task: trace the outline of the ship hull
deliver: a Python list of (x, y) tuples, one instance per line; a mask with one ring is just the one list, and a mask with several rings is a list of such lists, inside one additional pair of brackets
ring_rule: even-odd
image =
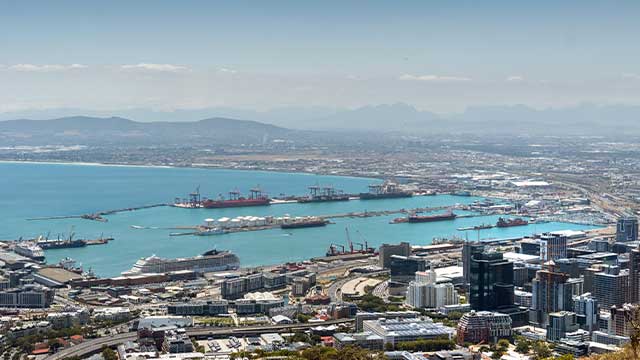
[(510, 224), (500, 225), (496, 225), (496, 227), (501, 228), (515, 227), (520, 226), (525, 226), (529, 224), (527, 223), (519, 223), (517, 224)]
[(39, 246), (44, 250), (58, 249), (71, 248), (76, 248), (83, 247), (87, 245), (87, 241), (77, 240), (76, 241), (72, 241), (70, 242), (66, 241), (62, 242), (48, 242), (50, 243), (44, 242), (38, 243), (38, 247)]
[(312, 222), (303, 222), (299, 223), (281, 224), (281, 228), (284, 229), (295, 229), (300, 228), (317, 227), (326, 226), (328, 222), (322, 221), (316, 221)]
[(322, 198), (303, 198), (296, 200), (300, 203), (307, 203), (326, 202), (347, 201), (350, 201), (349, 196), (343, 196), (345, 197), (340, 196), (342, 197)]
[(408, 220), (409, 223), (419, 223), (432, 222), (441, 221), (454, 220), (457, 216), (453, 214), (452, 215), (434, 216), (417, 216), (409, 217)]
[(243, 207), (262, 206), (266, 206), (270, 205), (270, 199), (250, 199), (248, 200), (232, 200), (210, 201), (212, 200), (202, 202), (202, 208), (224, 208)]
[(360, 200), (373, 200), (382, 199), (401, 198), (405, 198), (412, 197), (412, 193), (402, 192), (398, 192), (400, 193), (386, 193), (380, 194), (364, 193), (360, 193), (359, 196)]

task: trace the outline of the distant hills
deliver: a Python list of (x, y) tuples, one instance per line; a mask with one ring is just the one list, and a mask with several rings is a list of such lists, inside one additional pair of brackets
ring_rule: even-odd
[(103, 118), (83, 116), (74, 116), (47, 120), (16, 120), (0, 121), (0, 140), (4, 140), (8, 143), (33, 144), (48, 144), (71, 143), (75, 144), (128, 143), (148, 144), (157, 143), (170, 143), (187, 146), (191, 144), (260, 144), (280, 137), (289, 138), (295, 131), (272, 125), (251, 121), (222, 118), (212, 118), (191, 122), (138, 122), (118, 117)]
[[(321, 141), (341, 138), (341, 141), (349, 141), (348, 133), (376, 132), (422, 136), (444, 134), (499, 135), (591, 135), (620, 137), (640, 135), (640, 106), (618, 105), (599, 106), (586, 104), (574, 107), (537, 110), (523, 105), (471, 107), (459, 114), (443, 115), (417, 109), (407, 104), (398, 104), (367, 106), (354, 109), (340, 109), (320, 107), (292, 107), (263, 111), (256, 111), (227, 108), (215, 108), (166, 112), (137, 109), (109, 112), (122, 117), (70, 116), (47, 121), (25, 120), (0, 121), (0, 139), (20, 139), (26, 140), (62, 139), (105, 140), (104, 136), (121, 141), (157, 142), (207, 141), (221, 144), (232, 143), (261, 143), (277, 137), (296, 139), (307, 138)], [(49, 114), (62, 115), (82, 112), (76, 108), (5, 114), (0, 114), (0, 120), (6, 120), (10, 116), (22, 115), (43, 119)], [(99, 116), (106, 112), (87, 112)]]

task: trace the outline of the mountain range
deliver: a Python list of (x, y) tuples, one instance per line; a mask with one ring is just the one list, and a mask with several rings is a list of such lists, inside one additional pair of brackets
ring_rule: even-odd
[[(275, 138), (291, 139), (312, 138), (329, 140), (333, 137), (343, 137), (348, 140), (348, 133), (371, 132), (423, 136), (443, 134), (472, 135), (529, 135), (533, 136), (568, 135), (631, 136), (640, 135), (640, 106), (620, 105), (599, 106), (587, 104), (565, 108), (534, 109), (523, 105), (471, 107), (458, 114), (443, 115), (417, 109), (407, 104), (366, 106), (354, 109), (340, 109), (320, 107), (296, 107), (282, 108), (266, 111), (256, 111), (228, 108), (214, 108), (165, 112), (140, 109), (133, 109), (108, 112), (73, 109), (62, 109), (0, 114), (0, 134), (0, 139), (24, 139), (37, 140), (71, 138), (102, 141), (107, 137), (124, 141), (155, 142), (210, 142), (218, 144), (237, 143), (260, 143)], [(59, 115), (64, 117), (46, 121), (38, 120), (7, 120), (12, 116), (29, 117), (33, 119), (48, 119), (48, 115)], [(87, 114), (92, 116), (65, 116), (79, 113)], [(116, 113), (119, 117), (99, 117)]]

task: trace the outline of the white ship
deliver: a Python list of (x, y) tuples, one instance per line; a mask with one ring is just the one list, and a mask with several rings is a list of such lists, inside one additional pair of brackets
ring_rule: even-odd
[(32, 242), (22, 241), (24, 242), (18, 242), (14, 247), (13, 251), (18, 254), (32, 259), (38, 261), (44, 261), (45, 257), (44, 253), (41, 247), (36, 244)]
[(189, 258), (185, 258), (167, 259), (158, 257), (154, 255), (150, 257), (140, 259), (136, 262), (131, 270), (122, 273), (125, 275), (132, 275), (146, 273), (164, 273), (185, 270), (190, 270), (200, 273), (220, 271), (233, 270), (238, 269), (240, 265), (239, 258), (234, 254), (229, 251), (210, 250), (204, 254)]

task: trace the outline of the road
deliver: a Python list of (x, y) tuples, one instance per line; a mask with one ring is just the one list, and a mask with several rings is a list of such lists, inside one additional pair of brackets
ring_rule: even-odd
[[(353, 319), (339, 319), (324, 322), (319, 324), (315, 323), (311, 324), (307, 323), (300, 324), (280, 325), (273, 325), (242, 327), (218, 328), (209, 328), (205, 327), (197, 328), (190, 328), (186, 329), (188, 335), (193, 337), (240, 336), (254, 335), (266, 333), (297, 330), (306, 330), (313, 327), (321, 325), (344, 324), (353, 322)], [(45, 357), (44, 360), (61, 360), (70, 357), (77, 356), (82, 357), (99, 352), (103, 346), (112, 347), (127, 341), (136, 341), (137, 335), (136, 331), (126, 333), (88, 340), (80, 344), (62, 350), (57, 353)]]

